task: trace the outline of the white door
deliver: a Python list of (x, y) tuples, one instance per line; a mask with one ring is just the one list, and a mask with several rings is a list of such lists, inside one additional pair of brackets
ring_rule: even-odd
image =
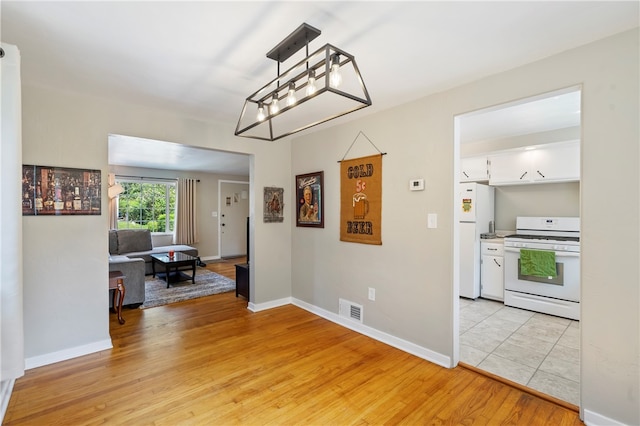
[(247, 239), (246, 230), (247, 218), (249, 215), (249, 184), (241, 182), (220, 182), (220, 212), (219, 221), (220, 243), (220, 256), (223, 258), (243, 256), (247, 254)]

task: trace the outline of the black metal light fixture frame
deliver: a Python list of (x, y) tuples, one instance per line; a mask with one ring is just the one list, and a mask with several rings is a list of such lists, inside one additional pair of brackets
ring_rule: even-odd
[[(371, 105), (371, 99), (362, 78), (354, 57), (348, 53), (334, 46), (328, 44), (309, 55), (309, 42), (320, 35), (320, 30), (304, 23), (267, 53), (267, 57), (277, 62), (277, 77), (248, 97), (245, 101), (235, 132), (236, 136), (273, 141), (331, 120)], [(281, 74), (279, 65), (305, 46), (306, 57)], [(333, 84), (337, 81), (332, 79), (332, 64), (348, 77), (346, 87)], [(318, 98), (325, 93), (333, 95), (318, 108), (307, 101)], [(319, 86), (315, 92), (307, 90), (311, 84), (309, 76), (314, 76)], [(322, 110), (335, 107), (340, 110), (327, 113)], [(261, 107), (264, 116), (259, 119), (257, 113)], [(297, 91), (301, 96), (297, 100)]]

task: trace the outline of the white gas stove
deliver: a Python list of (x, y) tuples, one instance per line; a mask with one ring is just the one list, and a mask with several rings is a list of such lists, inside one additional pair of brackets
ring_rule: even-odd
[[(530, 310), (573, 319), (579, 319), (580, 284), (580, 219), (575, 217), (517, 217), (516, 234), (509, 235), (504, 238), (505, 264), (505, 304)], [(557, 269), (553, 275), (545, 276), (523, 274), (521, 269), (520, 254), (521, 250), (543, 251), (553, 253)]]

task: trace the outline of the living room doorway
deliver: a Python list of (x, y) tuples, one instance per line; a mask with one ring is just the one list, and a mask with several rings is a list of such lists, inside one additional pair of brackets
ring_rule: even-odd
[[(226, 209), (226, 199), (220, 196), (220, 180), (243, 184), (242, 188), (233, 189), (230, 194), (232, 206), (250, 205), (251, 193), (249, 189), (251, 171), (250, 154), (199, 147), (178, 143), (110, 133), (108, 141), (109, 172), (118, 175), (128, 175), (146, 178), (157, 178), (176, 179), (180, 177), (198, 178), (198, 232), (200, 239), (197, 246), (201, 259), (205, 261), (222, 258), (221, 247), (229, 247), (226, 243), (221, 245), (220, 239), (222, 235), (220, 229), (221, 210)], [(238, 232), (238, 241), (242, 240), (242, 249), (232, 255), (244, 254), (246, 250), (245, 234), (246, 218), (249, 214), (248, 209), (242, 220), (242, 227)], [(234, 204), (234, 194), (239, 193), (238, 203)], [(235, 233), (227, 231), (225, 237)]]
[(221, 259), (246, 256), (248, 251), (247, 242), (247, 217), (249, 217), (249, 182), (241, 181), (219, 180), (219, 207), (219, 251)]

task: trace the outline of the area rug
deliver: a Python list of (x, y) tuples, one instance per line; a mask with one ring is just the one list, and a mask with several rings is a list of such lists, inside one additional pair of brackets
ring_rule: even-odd
[(157, 277), (154, 278), (150, 275), (146, 276), (145, 281), (145, 303), (139, 309), (144, 309), (197, 298), (226, 292), (235, 290), (236, 284), (234, 280), (228, 278), (203, 268), (197, 268), (195, 280), (195, 284), (188, 280), (174, 283), (168, 288), (165, 280)]

